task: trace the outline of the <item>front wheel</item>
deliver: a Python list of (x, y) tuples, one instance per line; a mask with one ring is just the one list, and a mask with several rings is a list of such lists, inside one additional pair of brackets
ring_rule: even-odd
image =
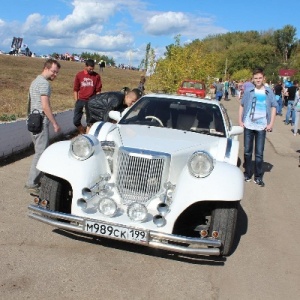
[(226, 256), (230, 255), (232, 246), (234, 240), (238, 209), (239, 201), (232, 202), (219, 202), (214, 210), (213, 209), (210, 228), (210, 235), (216, 230), (219, 234), (218, 239), (220, 239), (222, 243), (221, 255)]
[(66, 181), (60, 178), (53, 176), (49, 174), (45, 174), (41, 179), (40, 198), (42, 200), (48, 200), (48, 207), (50, 210), (62, 212), (67, 213), (71, 213), (72, 190), (70, 184)]

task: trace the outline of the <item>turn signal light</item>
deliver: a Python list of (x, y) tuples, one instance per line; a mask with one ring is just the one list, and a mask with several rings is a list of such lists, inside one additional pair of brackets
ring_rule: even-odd
[(219, 232), (217, 231), (213, 231), (212, 234), (213, 239), (214, 238), (218, 238), (219, 236)]
[(203, 238), (207, 237), (208, 233), (208, 231), (203, 229), (203, 230), (200, 231), (200, 236)]
[(41, 200), (40, 203), (41, 206), (45, 208), (48, 204), (48, 201), (46, 200)]

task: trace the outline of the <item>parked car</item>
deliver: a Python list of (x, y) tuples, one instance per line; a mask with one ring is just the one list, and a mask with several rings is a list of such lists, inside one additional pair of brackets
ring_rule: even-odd
[(44, 174), (39, 195), (34, 198), (34, 204), (29, 206), (29, 217), (56, 227), (85, 234), (120, 240), (175, 252), (197, 255), (230, 255), (234, 237), (239, 204), (244, 192), (244, 179), (243, 174), (237, 165), (239, 146), (238, 135), (244, 131), (241, 126), (233, 126), (223, 105), (216, 101), (183, 96), (162, 94), (149, 94), (144, 96), (125, 112), (122, 117), (118, 111), (111, 111), (109, 115), (114, 122), (98, 122), (92, 125), (89, 134), (80, 135), (69, 141), (56, 142), (47, 148), (41, 157), (37, 166)]
[(205, 98), (206, 94), (206, 87), (204, 82), (197, 80), (183, 80), (181, 84), (177, 91), (177, 94), (180, 95), (192, 96), (194, 97)]

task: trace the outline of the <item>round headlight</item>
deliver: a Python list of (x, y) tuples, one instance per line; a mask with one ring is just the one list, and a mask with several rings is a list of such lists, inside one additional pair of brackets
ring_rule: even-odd
[(94, 142), (88, 137), (84, 135), (81, 135), (77, 137), (71, 142), (71, 146), (70, 149), (72, 154), (76, 159), (81, 160), (85, 160), (91, 156), (94, 152)]
[(113, 217), (116, 213), (118, 208), (116, 203), (113, 199), (109, 198), (104, 198), (100, 200), (99, 205), (98, 207), (100, 212), (106, 216), (111, 217)]
[(147, 217), (148, 212), (146, 207), (142, 204), (135, 202), (128, 206), (127, 213), (128, 217), (133, 221), (139, 222), (143, 222)]
[(206, 152), (195, 152), (190, 158), (188, 162), (188, 167), (190, 172), (194, 177), (201, 178), (207, 177), (212, 171), (214, 167), (214, 162), (212, 157)]

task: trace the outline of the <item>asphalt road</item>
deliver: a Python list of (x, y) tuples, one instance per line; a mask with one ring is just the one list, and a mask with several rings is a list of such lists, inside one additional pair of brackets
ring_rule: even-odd
[[(300, 299), (300, 290), (299, 213), (300, 209), (299, 190), (300, 167), (298, 167), (300, 143), (300, 136), (294, 137), (289, 126), (283, 126), (282, 117), (277, 117), (274, 131), (269, 133), (265, 151), (265, 187), (261, 188), (252, 182), (245, 183), (245, 194), (239, 214), (234, 254), (226, 258), (200, 257), (190, 257), (113, 241), (86, 237), (58, 230), (29, 218), (27, 208), (32, 199), (23, 188), (28, 172), (32, 155), (0, 167), (1, 188), (0, 211), (0, 299), (144, 299), (287, 299)], [(234, 98), (224, 103), (235, 125), (237, 120), (238, 100)]]

